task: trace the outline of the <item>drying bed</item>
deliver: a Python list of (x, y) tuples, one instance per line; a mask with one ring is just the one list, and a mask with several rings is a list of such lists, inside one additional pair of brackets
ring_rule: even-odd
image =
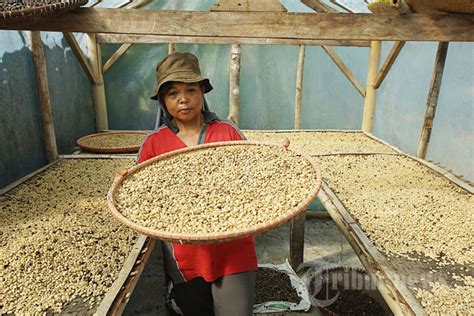
[[(385, 276), (402, 289), (406, 286), (410, 291), (405, 298), (410, 305), (410, 293), (419, 301), (428, 314), (467, 314), (474, 309), (474, 293), (472, 265), (474, 261), (474, 202), (471, 188), (467, 185), (458, 186), (445, 175), (439, 173), (440, 169), (434, 170), (420, 160), (414, 159), (405, 155), (337, 155), (318, 158), (325, 182), (322, 200), (335, 220), (349, 239), (357, 239), (360, 247), (356, 252), (370, 258), (360, 259), (370, 266), (377, 260), (377, 269), (383, 266), (389, 273)], [(364, 242), (364, 235), (369, 238)]]
[(1, 277), (2, 289), (0, 293), (0, 312), (4, 314), (17, 313), (34, 314), (46, 312), (61, 313), (93, 314), (118, 277), (124, 263), (130, 260), (129, 254), (135, 247), (141, 248), (137, 240), (138, 235), (129, 229), (118, 223), (111, 217), (106, 205), (106, 195), (117, 169), (131, 166), (132, 159), (62, 159), (0, 196), (0, 232), (2, 237), (0, 256), (2, 263)]
[(321, 155), (349, 153), (390, 153), (394, 154), (398, 152), (395, 149), (363, 132), (359, 131), (344, 131), (340, 130), (328, 131), (315, 130), (285, 131), (282, 130), (272, 131), (243, 130), (246, 138), (253, 141), (272, 142), (280, 143), (286, 139), (290, 140), (290, 148), (299, 148), (307, 152), (312, 155)]

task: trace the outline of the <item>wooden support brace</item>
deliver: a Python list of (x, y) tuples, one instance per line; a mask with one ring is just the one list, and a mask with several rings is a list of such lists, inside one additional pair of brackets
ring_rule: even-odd
[(125, 43), (120, 47), (115, 51), (115, 52), (107, 61), (104, 65), (102, 69), (102, 73), (104, 73), (129, 49), (132, 45), (131, 43)]
[(344, 63), (338, 56), (334, 50), (333, 48), (326, 46), (322, 46), (322, 47), (338, 67), (344, 74), (349, 80), (351, 83), (364, 98), (366, 94), (366, 91), (360, 82), (352, 73), (349, 69)]
[(299, 49), (297, 69), (296, 76), (295, 102), (295, 114), (294, 129), (301, 129), (301, 113), (302, 91), (304, 72), (305, 45), (300, 45)]
[(374, 86), (375, 89), (378, 89), (383, 81), (390, 70), (399, 54), (403, 47), (404, 47), (405, 43), (404, 41), (399, 41), (401, 42), (396, 42), (392, 48), (385, 62), (381, 68), (375, 81)]
[(304, 245), (305, 223), (305, 217), (307, 213), (303, 212), (298, 215), (291, 220), (290, 229), (290, 243), (289, 247), (290, 257), (290, 263), (294, 270), (296, 271), (299, 265), (303, 262), (304, 258)]
[(40, 109), (43, 133), (43, 139), (46, 157), (49, 164), (58, 159), (58, 155), (56, 141), (53, 118), (50, 99), (47, 76), (45, 57), (40, 32), (32, 31), (31, 36), (32, 54), (39, 100)]
[(317, 12), (326, 13), (340, 13), (337, 10), (326, 4), (321, 1), (317, 0), (301, 0), (302, 3)]
[(417, 156), (424, 159), (426, 155), (428, 144), (430, 139), (433, 122), (435, 116), (442, 79), (448, 48), (449, 42), (440, 42), (438, 46), (430, 89), (429, 94), (427, 100), (427, 104), (425, 116), (420, 138), (419, 145), (417, 151)]
[(175, 43), (170, 43), (172, 42), (168, 43), (168, 54), (170, 54), (174, 52), (175, 52)]
[(81, 49), (76, 39), (72, 33), (64, 32), (66, 33), (62, 33), (68, 42), (74, 54), (82, 67), (82, 68), (86, 74), (91, 84), (94, 84), (98, 82), (98, 78), (96, 78), (96, 75), (90, 64)]
[(241, 48), (240, 44), (235, 44), (231, 46), (230, 65), (229, 90), (229, 117), (238, 127), (240, 116), (240, 86)]

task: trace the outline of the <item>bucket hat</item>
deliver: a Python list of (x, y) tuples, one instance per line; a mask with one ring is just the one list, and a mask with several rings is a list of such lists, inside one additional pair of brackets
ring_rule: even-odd
[(204, 93), (210, 92), (213, 88), (209, 81), (209, 79), (202, 76), (201, 73), (198, 60), (196, 56), (188, 52), (174, 52), (163, 59), (157, 66), (156, 70), (157, 82), (157, 86), (155, 89), (151, 98), (157, 100), (158, 98), (159, 91), (162, 85), (168, 82), (174, 81), (188, 83), (203, 82), (204, 88)]

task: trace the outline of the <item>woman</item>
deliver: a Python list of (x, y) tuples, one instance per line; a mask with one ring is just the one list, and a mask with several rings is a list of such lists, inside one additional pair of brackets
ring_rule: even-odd
[[(257, 269), (257, 261), (253, 237), (248, 237), (229, 242), (205, 245), (185, 245), (163, 242), (165, 270), (173, 282), (173, 295), (177, 304), (185, 315), (251, 315), (254, 301), (255, 274)], [(146, 138), (139, 153), (138, 162), (142, 162), (161, 154), (174, 150), (204, 143), (235, 140), (244, 140), (243, 136), (235, 126), (218, 118), (214, 113), (209, 111), (204, 94), (212, 90), (212, 86), (207, 78), (202, 77), (197, 58), (191, 53), (176, 52), (167, 56), (157, 65), (157, 86), (152, 98), (158, 100), (159, 106), (156, 131)]]

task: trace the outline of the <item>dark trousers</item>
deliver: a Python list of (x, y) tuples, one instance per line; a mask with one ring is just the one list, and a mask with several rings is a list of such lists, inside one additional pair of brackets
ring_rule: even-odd
[(203, 278), (199, 277), (184, 283), (174, 285), (173, 290), (173, 296), (177, 304), (185, 316), (246, 316), (252, 315), (255, 291), (255, 270), (247, 272), (224, 276), (213, 282), (206, 282)]

